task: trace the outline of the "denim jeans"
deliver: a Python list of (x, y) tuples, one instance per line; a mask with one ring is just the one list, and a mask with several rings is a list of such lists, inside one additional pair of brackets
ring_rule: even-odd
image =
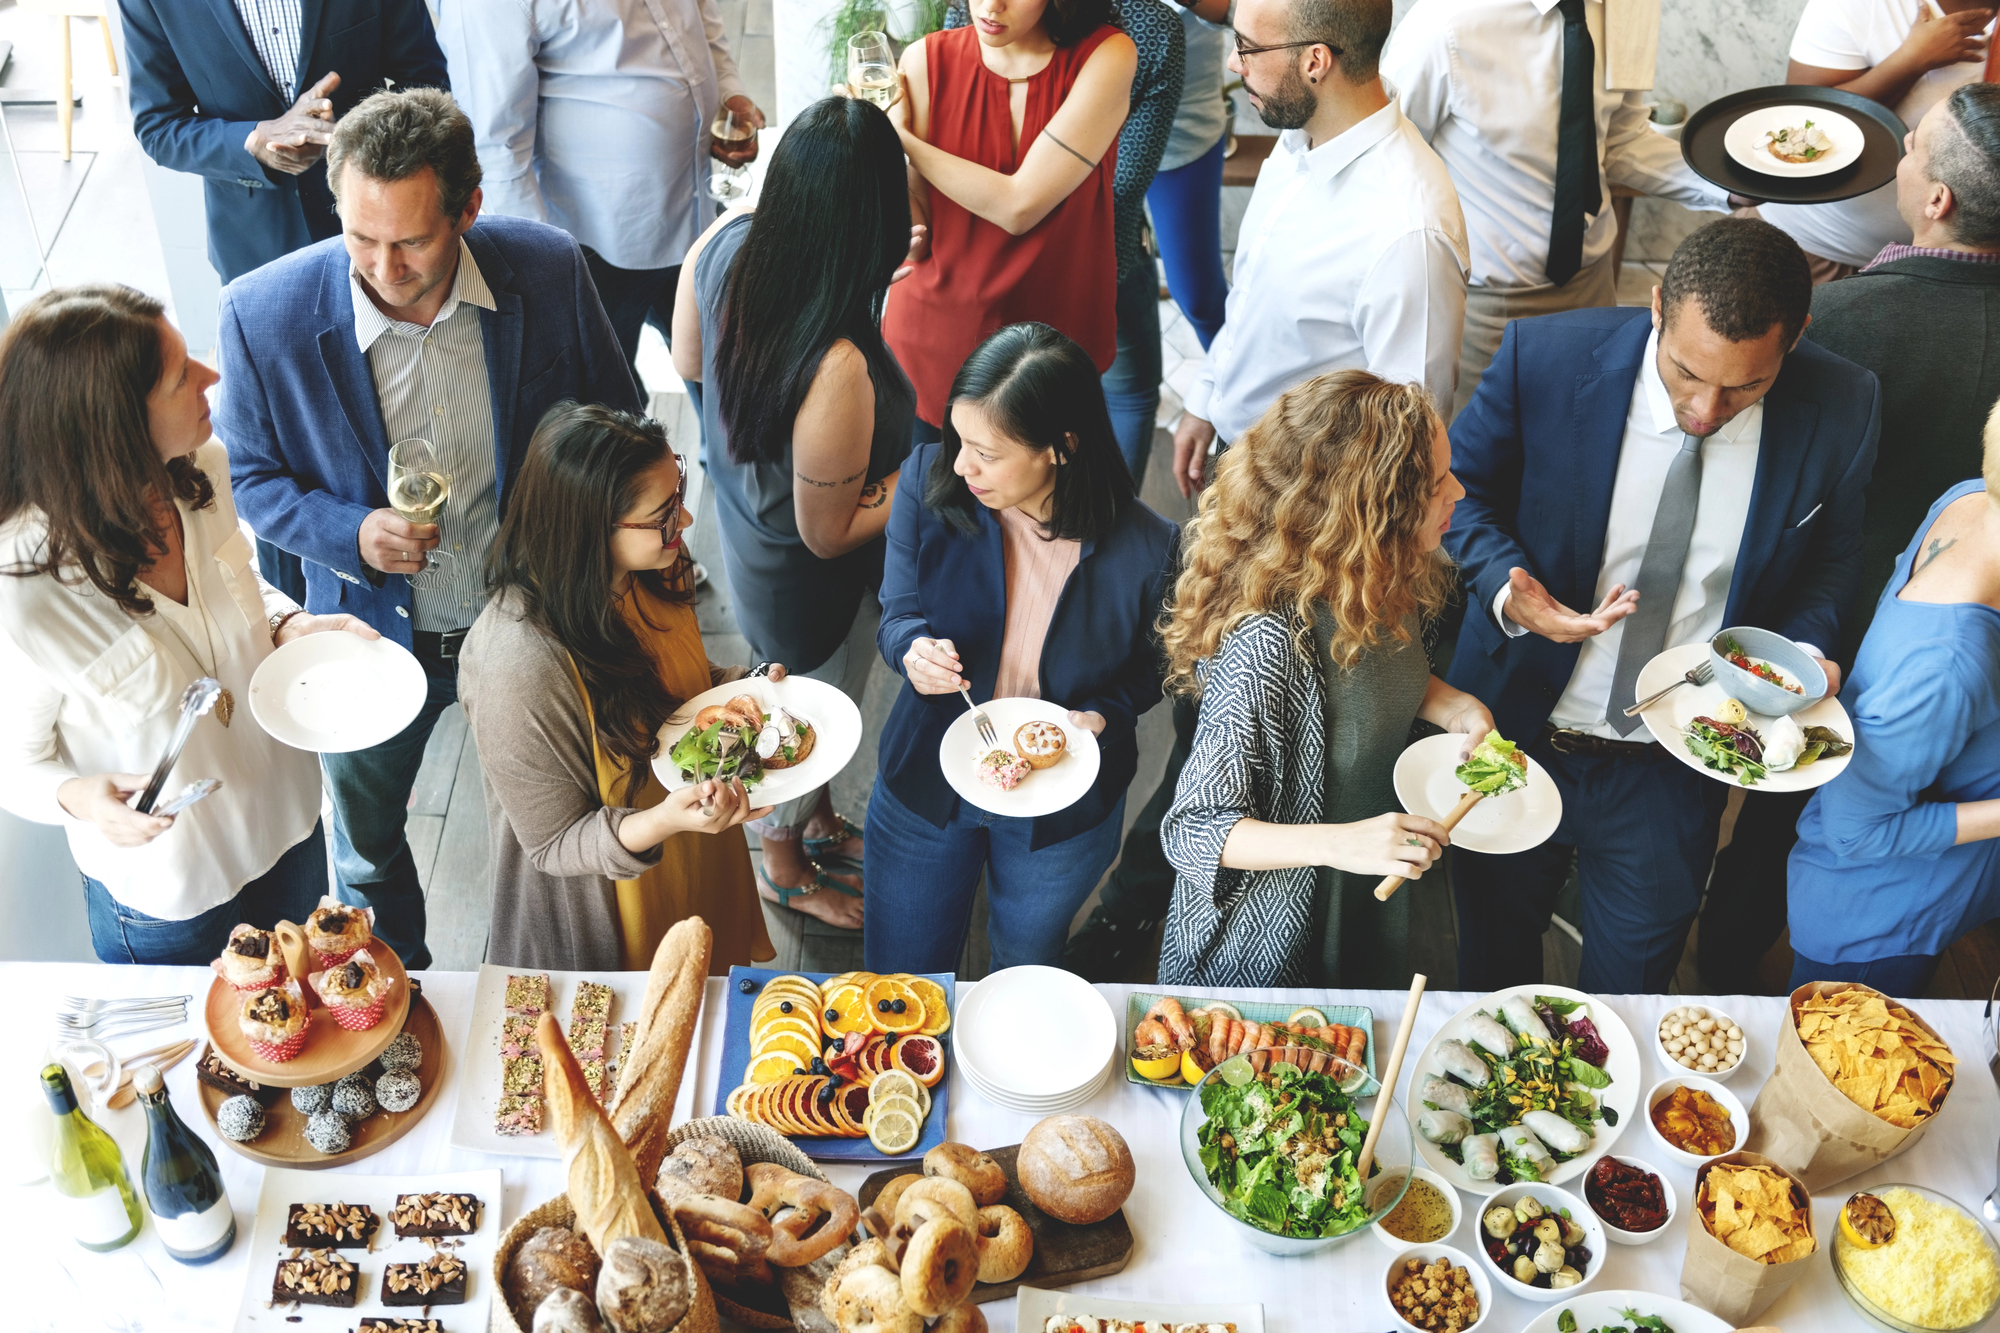
[(1927, 990), (1939, 963), (1939, 955), (1909, 955), (1877, 959), (1859, 963), (1823, 963), (1795, 954), (1793, 970), (1788, 985), (1793, 991), (1811, 981), (1837, 981), (1863, 984), (1898, 998), (1921, 998)]
[(457, 699), (455, 663), (419, 654), (429, 685), (426, 701), (416, 718), (398, 735), (376, 746), (344, 754), (322, 754), (322, 765), (334, 815), (334, 867), (338, 883), (336, 894), (343, 903), (375, 909), (374, 934), (397, 953), (408, 970), (429, 968), (432, 959), (425, 942), (426, 905), (405, 831), (410, 797), (429, 737), (441, 713)]
[(867, 812), (864, 864), (864, 966), (877, 973), (955, 971), (968, 931), (980, 872), (988, 873), (990, 971), (1026, 964), (1059, 966), (1070, 923), (1116, 855), (1122, 826), (1123, 797), (1099, 825), (1060, 843), (1030, 851), (1031, 820), (994, 815), (964, 802), (942, 830), (904, 807), (877, 778)]
[(233, 899), (194, 917), (176, 922), (149, 917), (116, 901), (103, 883), (84, 875), (87, 915), (94, 952), (103, 963), (204, 966), (220, 954), (234, 926), (243, 922), (268, 931), (283, 919), (302, 923), (328, 889), (326, 845), (322, 826), (316, 822), (309, 836), (286, 851), (266, 873), (245, 885)]
[(1150, 256), (1143, 256), (1118, 284), (1116, 297), (1117, 349), (1115, 360), (1101, 381), (1115, 436), (1136, 485), (1142, 483), (1152, 447), (1159, 405), (1163, 364), (1162, 359), (1157, 272)]
[(1146, 196), (1169, 292), (1206, 350), (1222, 327), (1228, 286), (1220, 258), (1220, 194), (1227, 141), (1226, 134), (1204, 156), (1177, 168), (1158, 172)]

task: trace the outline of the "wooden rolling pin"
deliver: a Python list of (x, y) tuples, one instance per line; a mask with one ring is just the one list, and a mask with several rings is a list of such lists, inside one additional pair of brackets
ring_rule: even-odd
[[(1484, 793), (1468, 790), (1441, 822), (1447, 833), (1453, 830), (1471, 809), (1484, 797)], [(1387, 901), (1405, 881), (1406, 876), (1390, 875), (1384, 877), (1375, 890), (1374, 895), (1378, 900)]]
[(1376, 1143), (1393, 1100), (1393, 1094), (1427, 980), (1425, 973), (1413, 975), (1404, 1013), (1379, 1080), (1382, 1090), (1356, 1163), (1358, 1179), (1365, 1183), (1368, 1179)]

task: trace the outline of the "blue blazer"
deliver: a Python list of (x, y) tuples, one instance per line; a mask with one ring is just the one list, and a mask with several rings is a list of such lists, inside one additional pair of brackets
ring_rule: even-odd
[[(1074, 806), (1034, 820), (1030, 847), (1037, 850), (1097, 827), (1122, 797), (1136, 770), (1136, 719), (1161, 698), (1161, 659), (1153, 628), (1175, 570), (1180, 529), (1135, 498), (1109, 533), (1083, 544), (1078, 565), (1061, 592), (1047, 632), (1039, 669), (1042, 697), (1073, 710), (1094, 710), (1106, 717), (1094, 787)], [(975, 700), (990, 699), (996, 684), (1006, 608), (1002, 538), (998, 521), (983, 507), (976, 511), (980, 530), (968, 536), (951, 527), (922, 501), (926, 480), (940, 444), (922, 445), (904, 461), (888, 528), (878, 647), (889, 666), (903, 675), (903, 657), (916, 637), (950, 638), (958, 651)], [(883, 728), (878, 757), (878, 775), (899, 802), (941, 828), (957, 811), (959, 799), (940, 773), (938, 754), (944, 731), (966, 708), (960, 695), (920, 695), (906, 681)]]
[[(224, 288), (220, 303), (220, 402), (213, 424), (228, 450), (238, 511), (262, 537), (303, 558), (309, 611), (353, 613), (406, 647), (410, 645), (410, 581), (365, 567), (357, 550), (360, 525), (372, 510), (385, 508), (389, 442), (369, 366), (356, 341), (347, 252), (338, 237), (286, 256)], [(640, 411), (640, 397), (574, 239), (559, 229), (531, 221), (485, 214), (464, 237), (498, 308), (480, 311), (495, 430), (495, 475), (501, 512), (533, 431), (546, 409), (565, 399)]]
[[(234, 0), (119, 0), (130, 68), (129, 97), (136, 136), (148, 156), (165, 168), (204, 176), (210, 260), (224, 283), (285, 254), (339, 233), (322, 161), (297, 177), (265, 168), (243, 147), (255, 124), (281, 116), (291, 105), (270, 78), (250, 40)], [(330, 71), (342, 78), (332, 98), (337, 117), (391, 80), (398, 87), (448, 87), (447, 68), (423, 0), (302, 0), (301, 45), (295, 78), (299, 96)]]
[[(1647, 308), (1588, 309), (1512, 322), (1474, 397), (1450, 428), (1454, 472), (1466, 489), (1443, 543), (1461, 569), (1470, 602), (1448, 680), (1486, 702), (1503, 734), (1525, 742), (1538, 734), (1569, 681), (1581, 648), (1530, 634), (1510, 639), (1495, 625), (1490, 608), (1512, 565), (1524, 568), (1569, 607), (1593, 606), (1614, 482), (1630, 402), (1652, 326)], [(1753, 492), (1722, 623), (1761, 626), (1829, 650), (1840, 642), (1838, 623), (1858, 587), (1864, 491), (1876, 459), (1880, 393), (1875, 375), (1805, 340), (1791, 351), (1766, 398)]]

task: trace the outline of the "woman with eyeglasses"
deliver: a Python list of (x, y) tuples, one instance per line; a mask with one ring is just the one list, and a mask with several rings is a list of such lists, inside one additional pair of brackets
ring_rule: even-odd
[(468, 634), (459, 659), (459, 695), (480, 754), (487, 796), (494, 878), (487, 960), (502, 966), (595, 971), (644, 969), (669, 926), (694, 914), (713, 928), (712, 970), (774, 958), (739, 823), (760, 816), (740, 782), (708, 780), (668, 793), (650, 770), (659, 728), (680, 702), (745, 672), (708, 661), (695, 615), (692, 562), (679, 535), (693, 519), (684, 507), (687, 476), (660, 423), (608, 407), (560, 404), (537, 427), (488, 562), (489, 603)]

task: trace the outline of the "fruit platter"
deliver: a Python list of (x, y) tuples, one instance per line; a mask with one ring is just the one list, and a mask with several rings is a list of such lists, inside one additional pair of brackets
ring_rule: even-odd
[(1186, 1092), (1198, 1084), (1217, 1063), (1236, 1054), (1268, 1047), (1295, 1054), (1297, 1064), (1311, 1072), (1327, 1072), (1333, 1061), (1343, 1062), (1349, 1071), (1342, 1089), (1351, 1096), (1371, 1096), (1377, 1091), (1372, 1011), (1362, 1006), (1301, 1006), (1136, 992), (1129, 996), (1125, 1024), (1126, 1079), (1129, 1083)]
[(955, 974), (791, 973), (734, 966), (729, 971), (722, 1062), (715, 1112), (763, 1125), (791, 1139), (808, 1156), (825, 1161), (880, 1161), (922, 1156), (944, 1138), (948, 1044), (955, 986)]

